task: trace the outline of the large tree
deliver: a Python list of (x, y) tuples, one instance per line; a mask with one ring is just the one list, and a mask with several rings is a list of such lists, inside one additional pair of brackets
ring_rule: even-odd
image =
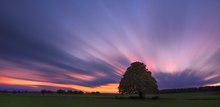
[(138, 94), (140, 98), (144, 98), (145, 95), (149, 93), (154, 94), (158, 92), (158, 88), (156, 80), (152, 77), (151, 72), (147, 69), (145, 64), (141, 62), (133, 62), (135, 63), (131, 63), (130, 67), (127, 68), (127, 70), (123, 76), (123, 78), (121, 80), (118, 89), (119, 87), (119, 93), (124, 94)]

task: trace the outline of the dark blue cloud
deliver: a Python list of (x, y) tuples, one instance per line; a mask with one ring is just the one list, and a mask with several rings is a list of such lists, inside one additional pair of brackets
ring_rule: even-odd
[(212, 82), (207, 81), (203, 80), (204, 78), (205, 77), (198, 76), (196, 73), (196, 71), (188, 69), (188, 70), (181, 71), (183, 72), (181, 73), (172, 74), (168, 73), (156, 73), (155, 76), (157, 79), (158, 84), (162, 89), (169, 88), (182, 88), (191, 87), (204, 86), (204, 85), (212, 83)]

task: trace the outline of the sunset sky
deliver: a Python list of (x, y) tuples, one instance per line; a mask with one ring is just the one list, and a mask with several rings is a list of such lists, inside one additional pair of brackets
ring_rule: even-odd
[(67, 89), (80, 90), (89, 92), (93, 91), (108, 92), (117, 92), (118, 83), (126, 69), (132, 62), (137, 61), (144, 62), (157, 80), (160, 89), (173, 88), (193, 87), (211, 85), (220, 85), (220, 0), (0, 0), (0, 90), (34, 90), (49, 89), (53, 90), (60, 89)]

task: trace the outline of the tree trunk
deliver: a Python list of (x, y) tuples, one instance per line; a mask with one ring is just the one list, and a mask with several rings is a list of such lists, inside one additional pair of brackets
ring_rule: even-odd
[(140, 99), (144, 99), (144, 95), (140, 90), (138, 93)]

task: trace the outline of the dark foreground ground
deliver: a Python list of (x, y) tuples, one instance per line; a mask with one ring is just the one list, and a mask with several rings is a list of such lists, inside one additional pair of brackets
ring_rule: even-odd
[(160, 96), (161, 98), (157, 100), (143, 99), (145, 100), (135, 99), (129, 99), (127, 98), (117, 99), (114, 97), (122, 97), (124, 96), (118, 95), (61, 95), (43, 94), (45, 95), (39, 94), (8, 94), (10, 93), (4, 94), (0, 94), (0, 107), (220, 107), (220, 94), (216, 92), (210, 92), (208, 93), (189, 93), (167, 94), (161, 94)]

